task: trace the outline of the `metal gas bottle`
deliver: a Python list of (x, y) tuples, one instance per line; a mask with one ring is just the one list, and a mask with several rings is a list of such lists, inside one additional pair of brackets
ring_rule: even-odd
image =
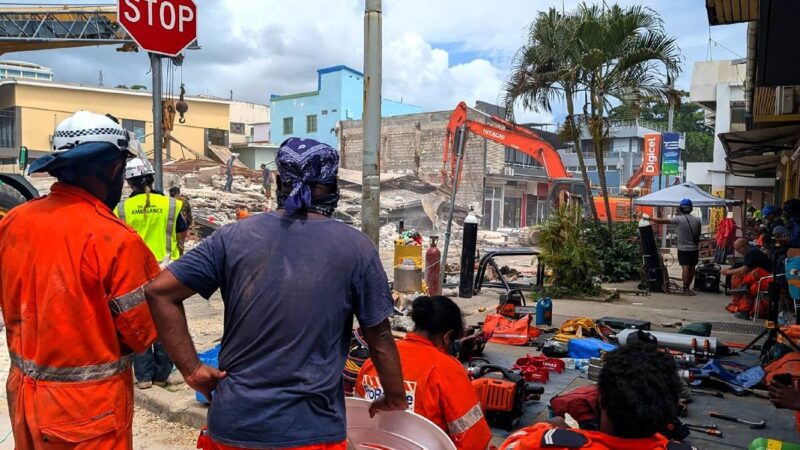
[(430, 236), (430, 245), (425, 254), (425, 277), (429, 296), (439, 296), (442, 292), (442, 287), (440, 282), (441, 266), (441, 253), (437, 246), (438, 236)]

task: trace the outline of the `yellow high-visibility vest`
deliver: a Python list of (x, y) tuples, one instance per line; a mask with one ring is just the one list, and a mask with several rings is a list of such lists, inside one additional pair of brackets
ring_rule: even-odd
[(139, 233), (145, 243), (159, 262), (168, 262), (172, 260), (177, 260), (180, 256), (177, 243), (177, 219), (182, 207), (182, 201), (159, 194), (149, 193), (149, 205), (145, 210), (148, 194), (140, 194), (121, 201), (114, 212), (119, 217)]

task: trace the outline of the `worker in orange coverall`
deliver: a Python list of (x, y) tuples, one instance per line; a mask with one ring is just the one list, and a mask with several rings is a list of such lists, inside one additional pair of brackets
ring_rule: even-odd
[[(408, 409), (430, 420), (446, 432), (459, 450), (486, 450), (491, 438), (491, 433), (477, 398), (476, 392), (460, 362), (446, 352), (463, 334), (464, 328), (461, 310), (450, 298), (440, 296), (428, 297), (423, 296), (413, 300), (411, 317), (415, 324), (415, 331), (397, 343), (404, 379)], [(381, 383), (372, 360), (368, 359), (360, 370), (355, 389), (356, 395), (371, 400), (379, 398), (382, 393)]]
[(567, 428), (562, 417), (559, 423), (539, 423), (511, 434), (499, 450), (552, 450), (575, 449), (610, 450), (693, 450), (692, 446), (682, 443), (672, 442), (659, 433), (674, 421), (677, 416), (681, 383), (674, 360), (669, 356), (662, 353), (652, 344), (639, 343), (622, 347), (606, 355), (605, 363), (601, 371), (598, 384), (600, 406), (599, 431)]
[(55, 130), (53, 153), (37, 160), (31, 165), (30, 172), (47, 172), (58, 179), (48, 195), (11, 210), (0, 222), (0, 304), (6, 326), (11, 368), (7, 383), (7, 395), (16, 449), (22, 450), (50, 448), (69, 449), (132, 449), (133, 381), (131, 364), (134, 352), (141, 352), (155, 340), (156, 332), (144, 295), (144, 285), (158, 274), (159, 268), (152, 254), (135, 231), (114, 216), (112, 209), (120, 200), (126, 159), (131, 155), (128, 150), (129, 134), (110, 117), (81, 111), (63, 121)]

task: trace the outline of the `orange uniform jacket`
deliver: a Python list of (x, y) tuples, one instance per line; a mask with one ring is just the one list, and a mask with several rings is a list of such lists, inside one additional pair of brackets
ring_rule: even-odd
[[(482, 412), (475, 390), (470, 382), (462, 365), (456, 359), (434, 347), (430, 341), (414, 333), (409, 333), (405, 338), (397, 343), (406, 387), (406, 392), (410, 410), (430, 420), (448, 433), (458, 449), (469, 450), (486, 450), (491, 438), (491, 432)], [(371, 400), (381, 395), (382, 391), (375, 367), (371, 360), (367, 360), (359, 372), (355, 389), (358, 396)]]
[(539, 423), (515, 432), (505, 441), (499, 450), (562, 450), (579, 449), (602, 450), (693, 450), (690, 445), (670, 441), (660, 434), (656, 434), (649, 438), (637, 439), (625, 439), (616, 437), (596, 431), (558, 429), (547, 423)]
[(54, 444), (61, 448), (122, 449), (132, 448), (132, 429), (133, 399), (131, 366), (132, 352), (141, 352), (155, 340), (156, 333), (144, 296), (143, 285), (158, 274), (159, 268), (152, 254), (135, 232), (114, 216), (108, 207), (84, 190), (56, 182), (49, 196), (34, 200), (13, 210), (0, 221), (0, 304), (7, 329), (7, 340), (12, 366), (7, 383), (7, 394), (16, 449), (47, 448)]

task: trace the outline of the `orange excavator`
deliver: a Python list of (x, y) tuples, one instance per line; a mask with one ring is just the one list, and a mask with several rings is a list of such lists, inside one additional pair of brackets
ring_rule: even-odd
[[(552, 209), (566, 202), (580, 201), (586, 212), (591, 212), (586, 193), (587, 188), (581, 179), (572, 177), (564, 165), (560, 156), (554, 147), (529, 129), (500, 118), (469, 107), (461, 101), (451, 115), (446, 132), (443, 156), (442, 184), (456, 190), (462, 176), (463, 157), (463, 148), (468, 132), (524, 153), (534, 158), (545, 170), (549, 184), (547, 203)], [(634, 217), (631, 213), (632, 197), (609, 197), (613, 221), (629, 221)], [(628, 182), (624, 191), (632, 194), (640, 183), (644, 182), (645, 188), (640, 191), (649, 191), (653, 178), (645, 175), (641, 167)], [(595, 196), (594, 201), (599, 220), (606, 220), (607, 214), (602, 196)], [(474, 112), (489, 118), (490, 124), (469, 119), (468, 112)], [(636, 214), (647, 213), (653, 215), (652, 207), (636, 207)]]

